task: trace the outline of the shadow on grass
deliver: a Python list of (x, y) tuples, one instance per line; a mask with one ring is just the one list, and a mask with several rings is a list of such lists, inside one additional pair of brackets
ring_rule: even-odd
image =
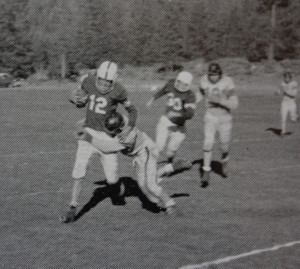
[[(275, 135), (280, 136), (281, 136), (281, 129), (275, 128), (267, 128), (266, 131), (270, 131), (274, 133)], [(291, 132), (287, 132), (283, 135), (290, 135), (293, 133)]]
[[(112, 194), (108, 185), (105, 181), (98, 181), (93, 183), (101, 186), (95, 189), (91, 198), (82, 208), (75, 217), (76, 221), (102, 201), (106, 199), (110, 199), (113, 205), (118, 206), (122, 206), (126, 205), (125, 197), (137, 197), (141, 202), (142, 208), (153, 213), (158, 213), (165, 210), (149, 200), (144, 194), (139, 187), (136, 181), (130, 177), (121, 177), (119, 180), (120, 185), (120, 189), (122, 194), (121, 196), (116, 196)], [(178, 193), (170, 196), (174, 198), (185, 196), (190, 196), (186, 193)]]
[[(222, 177), (226, 177), (223, 173), (222, 167), (222, 163), (218, 161), (213, 161), (215, 160), (211, 161), (211, 167), (212, 171)], [(202, 170), (203, 164), (203, 159), (197, 159), (199, 160), (194, 160), (192, 163), (192, 165), (196, 165), (199, 164), (200, 166), (199, 170), (200, 172), (200, 176), (203, 176), (203, 168)]]

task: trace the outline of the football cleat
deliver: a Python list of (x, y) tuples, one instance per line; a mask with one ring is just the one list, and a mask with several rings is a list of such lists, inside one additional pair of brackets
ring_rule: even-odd
[(62, 215), (61, 220), (64, 223), (68, 223), (73, 222), (77, 219), (75, 219), (76, 215), (76, 207), (72, 206), (70, 206), (70, 208), (68, 212), (63, 216)]
[(170, 206), (165, 209), (165, 213), (168, 215), (175, 215), (177, 211), (175, 206)]
[(208, 187), (210, 179), (210, 172), (208, 171), (203, 171), (203, 174), (200, 180), (200, 186), (201, 188), (205, 188)]

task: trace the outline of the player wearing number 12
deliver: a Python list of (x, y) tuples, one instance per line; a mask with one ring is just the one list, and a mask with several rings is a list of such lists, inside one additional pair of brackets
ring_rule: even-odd
[[(80, 88), (74, 91), (70, 99), (77, 107), (86, 107), (86, 118), (78, 124), (82, 127), (82, 134), (78, 142), (76, 158), (72, 174), (74, 181), (72, 193), (72, 199), (70, 205), (70, 209), (62, 220), (66, 222), (74, 221), (75, 214), (81, 189), (82, 181), (86, 174), (89, 161), (93, 154), (99, 154), (103, 167), (105, 176), (110, 188), (112, 195), (118, 196), (119, 189), (117, 171), (117, 153), (121, 148), (116, 148), (116, 144), (108, 134), (105, 125), (105, 120), (108, 114), (116, 110), (119, 104), (123, 105), (128, 112), (129, 116), (129, 123), (118, 136), (119, 142), (127, 137), (135, 125), (137, 116), (137, 111), (128, 98), (127, 91), (120, 83), (116, 82), (117, 73), (118, 69), (116, 63), (109, 61), (105, 61), (99, 67), (95, 75), (89, 75), (83, 78)], [(100, 148), (95, 148), (90, 141), (91, 137), (96, 137), (100, 142)]]
[(160, 153), (167, 147), (166, 153), (169, 163), (172, 163), (177, 151), (184, 140), (186, 136), (185, 122), (193, 117), (196, 106), (195, 102), (195, 94), (190, 88), (192, 83), (193, 77), (191, 73), (182, 70), (175, 79), (170, 80), (158, 91), (154, 95), (147, 104), (149, 108), (154, 101), (165, 95), (168, 97), (166, 110), (164, 115), (161, 116), (156, 129), (156, 143)]

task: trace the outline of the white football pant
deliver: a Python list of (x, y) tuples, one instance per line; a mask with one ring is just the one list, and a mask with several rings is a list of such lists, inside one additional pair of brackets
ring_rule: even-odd
[[(168, 156), (174, 156), (177, 151), (184, 140), (186, 136), (182, 131), (176, 130), (177, 125), (173, 123), (164, 115), (162, 115), (157, 125), (156, 132), (156, 142), (159, 152), (162, 152), (167, 145), (166, 154)], [(169, 129), (171, 128), (169, 127), (174, 127), (174, 131)]]
[(288, 115), (290, 115), (290, 119), (293, 121), (296, 121), (297, 119), (297, 108), (296, 103), (294, 99), (290, 100), (286, 100), (282, 101), (281, 106), (281, 132), (284, 133), (286, 132), (286, 123)]
[(80, 179), (85, 177), (87, 171), (87, 167), (91, 158), (94, 154), (98, 154), (100, 157), (106, 179), (109, 184), (113, 184), (118, 181), (117, 172), (118, 161), (117, 158), (117, 153), (104, 153), (97, 149), (86, 141), (78, 140), (78, 145), (75, 162), (72, 174), (73, 179)]
[(150, 138), (144, 141), (145, 145), (137, 154), (133, 161), (137, 175), (137, 179), (139, 186), (143, 192), (148, 198), (151, 202), (156, 203), (162, 202), (163, 206), (167, 207), (175, 205), (174, 200), (169, 197), (169, 196), (158, 183), (157, 176), (157, 164), (159, 153), (154, 142)]
[(229, 115), (225, 115), (215, 116), (210, 113), (206, 113), (204, 119), (204, 142), (203, 147), (204, 151), (211, 151), (215, 140), (216, 133), (218, 133), (219, 138), (221, 145), (222, 152), (228, 152), (229, 150), (229, 144), (231, 139), (232, 123), (232, 115), (228, 114)]

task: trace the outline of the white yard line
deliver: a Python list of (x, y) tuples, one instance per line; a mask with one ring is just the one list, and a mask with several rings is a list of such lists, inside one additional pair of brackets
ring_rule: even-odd
[(238, 255), (230, 256), (212, 261), (208, 262), (201, 263), (201, 264), (188, 265), (178, 268), (181, 269), (203, 269), (209, 267), (207, 266), (217, 265), (230, 262), (234, 260), (240, 259), (246, 257), (257, 255), (267, 252), (276, 251), (282, 248), (292, 247), (298, 244), (300, 244), (300, 241), (293, 241), (285, 244), (281, 244), (273, 246), (273, 247), (261, 249), (257, 249), (252, 251), (243, 253)]
[(67, 192), (66, 190), (62, 190), (62, 188), (61, 188), (57, 191), (44, 191), (28, 193), (23, 194), (19, 195), (14, 195), (5, 197), (5, 200), (9, 200), (11, 199), (27, 197), (31, 196), (35, 196), (45, 194), (53, 193), (57, 194), (55, 193), (60, 193)]
[(43, 151), (28, 153), (16, 153), (0, 155), (0, 158), (19, 157), (27, 157), (31, 156), (46, 155), (66, 154), (74, 153), (76, 151), (74, 150), (59, 150), (57, 151)]

